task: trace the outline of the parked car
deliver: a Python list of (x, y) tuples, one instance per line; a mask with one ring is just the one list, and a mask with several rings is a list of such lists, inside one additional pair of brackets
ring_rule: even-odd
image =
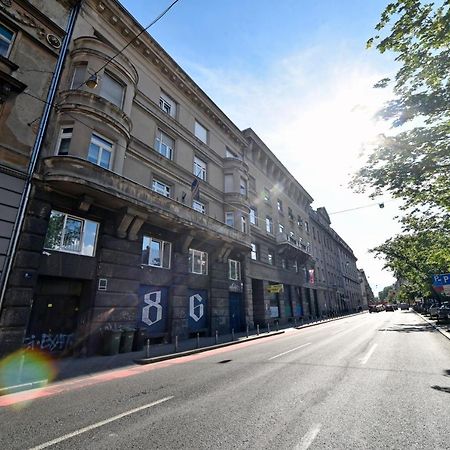
[(435, 303), (428, 309), (428, 314), (430, 315), (430, 319), (436, 318), (437, 320), (437, 312), (441, 304)]
[(445, 322), (446, 321), (450, 318), (450, 304), (449, 302), (445, 302), (438, 308), (437, 313), (437, 323)]
[(387, 304), (385, 307), (385, 311), (389, 311), (394, 312), (396, 308), (395, 309), (393, 304)]
[(409, 305), (406, 303), (400, 303), (400, 310), (409, 310)]

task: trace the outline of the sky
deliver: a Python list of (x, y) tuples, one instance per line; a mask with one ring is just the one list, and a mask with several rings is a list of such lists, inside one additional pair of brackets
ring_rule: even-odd
[[(359, 269), (363, 268), (375, 293), (395, 281), (391, 273), (383, 269), (383, 262), (367, 251), (401, 231), (395, 217), (398, 213), (398, 203), (386, 197), (372, 200), (365, 194), (355, 194), (348, 185), (352, 175), (364, 163), (363, 150), (381, 133), (389, 132), (389, 124), (373, 120), (374, 114), (392, 94), (388, 91), (372, 88), (377, 81), (394, 73), (397, 67), (392, 54), (379, 55), (374, 49), (366, 50), (366, 40), (373, 36), (374, 27), (388, 2), (377, 0), (319, 0), (315, 2), (304, 0), (181, 0), (148, 31), (158, 42), (240, 129), (252, 128), (309, 193), (314, 199), (313, 208), (325, 206), (330, 215), (332, 226), (354, 251)], [(122, 0), (121, 2), (143, 26), (148, 26), (173, 0)], [(377, 206), (383, 202), (384, 208)]]

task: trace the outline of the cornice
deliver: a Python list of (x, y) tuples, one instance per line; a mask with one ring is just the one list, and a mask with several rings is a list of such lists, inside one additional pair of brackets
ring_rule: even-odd
[[(144, 32), (130, 45), (130, 49), (134, 49), (145, 61), (149, 62), (154, 66), (180, 91), (207, 116), (214, 122), (219, 129), (239, 146), (246, 147), (247, 143), (241, 132), (208, 96), (148, 33)], [(87, 0), (83, 7), (86, 11), (87, 4), (111, 26), (128, 41), (141, 32), (143, 28), (120, 3), (115, 0)]]

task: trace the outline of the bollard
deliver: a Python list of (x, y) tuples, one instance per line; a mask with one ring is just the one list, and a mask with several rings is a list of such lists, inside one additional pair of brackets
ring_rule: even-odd
[(234, 341), (235, 340), (234, 327), (231, 331), (232, 337), (232, 341)]
[(198, 348), (200, 347), (199, 334), (197, 331), (196, 340), (197, 344), (197, 348)]
[(303, 326), (304, 322), (303, 316), (301, 319), (301, 326)]
[(249, 326), (247, 323), (246, 330), (246, 336), (248, 339), (249, 335)]
[(294, 326), (298, 325), (297, 324), (297, 321), (295, 316), (294, 318)]
[(257, 324), (257, 334), (259, 337), (259, 324)]
[(267, 330), (268, 328), (267, 332), (270, 333), (270, 324), (268, 321), (267, 326)]
[(277, 321), (276, 324), (276, 330), (278, 333), (279, 329), (279, 321)]
[(147, 339), (146, 342), (146, 357), (149, 358), (150, 356), (150, 339)]
[(18, 372), (18, 380), (17, 380), (19, 384), (22, 382), (23, 371), (25, 359), (25, 354), (26, 350), (24, 348), (21, 353)]
[(217, 346), (218, 342), (218, 330), (216, 330), (215, 333), (215, 343)]
[(176, 335), (175, 338), (175, 352), (178, 352), (178, 335)]

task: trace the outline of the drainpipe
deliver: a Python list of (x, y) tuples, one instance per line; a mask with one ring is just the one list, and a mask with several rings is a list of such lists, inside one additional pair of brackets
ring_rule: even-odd
[(19, 239), (25, 218), (30, 196), (32, 185), (32, 179), (38, 160), (47, 129), (49, 119), (61, 77), (66, 56), (69, 45), (72, 38), (75, 25), (81, 6), (82, 0), (80, 0), (72, 9), (69, 16), (64, 39), (60, 51), (52, 78), (39, 126), (38, 132), (30, 155), (30, 161), (28, 166), (24, 189), (19, 206), (18, 212), (13, 231), (10, 245), (6, 256), (7, 260), (7, 264), (0, 281), (1, 292), (0, 293), (0, 315), (1, 313), (7, 285)]

